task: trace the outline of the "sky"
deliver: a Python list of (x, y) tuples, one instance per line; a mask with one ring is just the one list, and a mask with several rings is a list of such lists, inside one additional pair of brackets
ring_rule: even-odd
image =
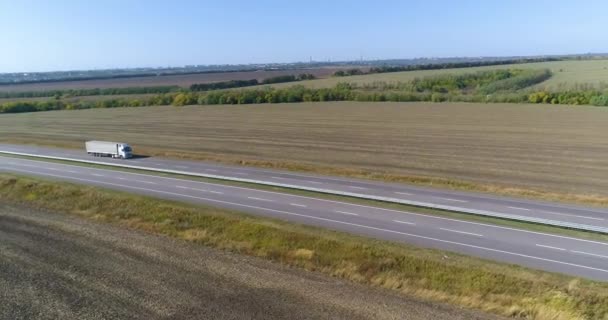
[(499, 56), (592, 53), (608, 52), (608, 20), (604, 17), (608, 11), (608, 1), (522, 0), (428, 0), (424, 1), (288, 0), (279, 1), (263, 0), (235, 1), (175, 0), (171, 1), (143, 0), (18, 0), (0, 0), (0, 73), (86, 69), (181, 66), (195, 64), (234, 64), (309, 61), (326, 61), (428, 57)]

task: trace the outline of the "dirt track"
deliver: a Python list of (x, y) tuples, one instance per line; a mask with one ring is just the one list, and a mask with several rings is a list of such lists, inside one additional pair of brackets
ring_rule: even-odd
[(408, 298), (383, 290), (376, 290), (313, 273), (287, 268), (261, 260), (227, 253), (192, 244), (79, 219), (72, 216), (39, 212), (0, 205), (0, 319), (287, 319), (488, 319), (490, 316)]

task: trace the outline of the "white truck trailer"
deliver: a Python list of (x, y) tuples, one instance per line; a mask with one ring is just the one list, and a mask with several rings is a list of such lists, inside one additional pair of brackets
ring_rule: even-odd
[(87, 153), (94, 156), (101, 157), (108, 157), (126, 159), (132, 157), (132, 148), (128, 144), (124, 143), (117, 142), (97, 141), (87, 141), (85, 144)]

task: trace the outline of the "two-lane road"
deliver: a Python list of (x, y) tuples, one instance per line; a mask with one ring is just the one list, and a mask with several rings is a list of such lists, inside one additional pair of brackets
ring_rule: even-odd
[(261, 190), (136, 173), (121, 172), (108, 169), (97, 169), (79, 166), (13, 158), (0, 156), (0, 171), (38, 176), (126, 191), (168, 199), (207, 204), (295, 222), (318, 226), (381, 239), (452, 251), (494, 260), (523, 265), (529, 267), (594, 279), (608, 281), (608, 243), (574, 238), (499, 226), (407, 212)]

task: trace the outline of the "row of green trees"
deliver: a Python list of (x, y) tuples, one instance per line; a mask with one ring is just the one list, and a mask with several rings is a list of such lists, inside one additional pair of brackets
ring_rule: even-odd
[(586, 91), (575, 91), (555, 92), (541, 91), (532, 93), (528, 95), (528, 102), (533, 103), (556, 104), (583, 105), (608, 106), (608, 91), (603, 92), (598, 90), (588, 90)]
[(334, 72), (333, 76), (338, 77), (350, 76), (357, 75), (362, 75), (367, 73), (363, 71), (363, 70), (355, 68), (351, 69), (343, 70), (341, 70)]
[(23, 98), (46, 97), (67, 97), (88, 96), (111, 95), (142, 94), (157, 94), (175, 92), (179, 90), (179, 86), (153, 86), (149, 87), (136, 87), (114, 88), (104, 88), (82, 89), (53, 90), (41, 91), (24, 91), (0, 92), (0, 98)]
[(514, 73), (511, 73), (511, 76), (496, 80), (485, 84), (478, 89), (479, 93), (486, 94), (491, 94), (499, 92), (512, 92), (532, 86), (548, 80), (552, 75), (551, 71), (547, 69), (542, 70), (520, 70)]
[(241, 87), (258, 85), (259, 83), (257, 79), (253, 79), (249, 80), (234, 80), (218, 82), (206, 83), (197, 84), (193, 84), (189, 87), (191, 91), (202, 91), (215, 90), (233, 88), (237, 88)]
[(291, 82), (307, 80), (312, 80), (316, 78), (313, 74), (303, 73), (304, 74), (278, 76), (267, 78), (262, 81), (262, 84), (271, 84), (280, 83)]
[(533, 70), (507, 69), (501, 70), (481, 71), (473, 73), (463, 74), (452, 74), (420, 78), (416, 78), (410, 81), (393, 83), (388, 82), (376, 82), (365, 84), (359, 86), (360, 90), (373, 91), (388, 91), (393, 90), (411, 92), (424, 92), (448, 94), (482, 94), (486, 95), (501, 92), (513, 92), (537, 84), (546, 80), (552, 76), (550, 70)]
[(249, 89), (205, 91), (200, 92), (190, 91), (171, 92), (145, 97), (133, 97), (93, 101), (85, 99), (69, 101), (62, 100), (13, 102), (0, 104), (0, 113), (9, 113), (73, 109), (131, 107), (162, 105), (172, 105), (177, 106), (196, 105), (275, 103), (287, 103), (327, 101), (393, 101), (397, 102), (410, 101), (421, 101), (440, 102), (444, 101), (538, 103), (608, 106), (608, 91), (596, 90), (552, 92), (527, 90), (520, 89), (536, 84), (550, 76), (548, 70), (521, 70), (513, 69), (482, 72), (470, 74), (441, 76), (417, 79), (404, 83), (380, 83), (361, 85), (346, 83), (340, 83), (332, 88), (309, 88), (299, 85), (284, 88), (260, 87)]
[(62, 101), (29, 101), (0, 104), (0, 113), (10, 113), (101, 108), (135, 107), (159, 105), (168, 105), (181, 106), (198, 104), (203, 105), (234, 104), (275, 103), (318, 102), (327, 101), (358, 101), (381, 102), (385, 101), (404, 102), (420, 101), (437, 102), (453, 101), (468, 102), (494, 102), (564, 104), (580, 105), (585, 104), (600, 106), (608, 106), (608, 93), (597, 91), (553, 93), (544, 91), (527, 93), (521, 92), (512, 92), (489, 95), (475, 94), (459, 94), (431, 92), (382, 92), (360, 91), (346, 84), (342, 84), (333, 88), (315, 89), (298, 86), (282, 89), (267, 88), (247, 90), (212, 91), (199, 93), (193, 92), (185, 92), (162, 94), (140, 99), (131, 98), (111, 99), (95, 101), (87, 100), (66, 102)]
[(303, 73), (305, 74), (293, 75), (285, 75), (272, 77), (263, 79), (261, 82), (256, 79), (246, 80), (233, 80), (218, 82), (195, 84), (191, 85), (190, 88), (191, 91), (205, 91), (225, 89), (236, 88), (259, 85), (292, 82), (315, 79), (315, 76), (312, 74)]
[[(112, 95), (145, 94), (160, 94), (180, 91), (182, 89), (177, 86), (148, 86), (146, 87), (101, 88), (66, 89), (37, 91), (10, 91), (0, 92), (0, 98), (8, 99), (9, 98), (28, 98), (51, 97), (70, 97), (89, 96)], [(193, 84), (189, 89), (193, 91), (202, 91), (243, 87), (264, 84), (270, 84), (286, 82), (290, 82), (316, 79), (313, 74), (304, 73), (296, 75), (289, 75), (272, 77), (259, 81), (257, 79), (247, 80), (234, 80), (219, 82), (200, 84)]]
[(465, 68), (487, 66), (517, 64), (541, 62), (558, 61), (566, 60), (564, 58), (545, 57), (543, 58), (527, 58), (519, 59), (497, 60), (474, 61), (460, 62), (431, 63), (427, 64), (420, 64), (401, 66), (389, 66), (391, 65), (372, 67), (366, 72), (360, 69), (352, 69), (345, 72), (340, 70), (333, 75), (337, 76), (341, 76), (365, 74), (400, 72), (406, 71), (429, 70), (461, 68)]

